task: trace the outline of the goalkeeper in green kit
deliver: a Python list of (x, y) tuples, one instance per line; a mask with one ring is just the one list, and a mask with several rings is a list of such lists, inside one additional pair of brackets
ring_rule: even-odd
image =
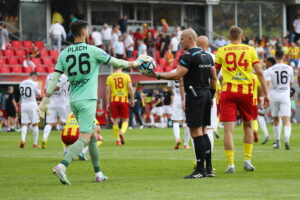
[(101, 172), (100, 165), (99, 151), (97, 145), (97, 136), (93, 134), (95, 116), (96, 112), (98, 81), (99, 65), (100, 63), (107, 64), (117, 67), (124, 68), (137, 67), (143, 63), (148, 61), (152, 58), (144, 54), (135, 61), (129, 62), (112, 57), (106, 53), (101, 49), (91, 45), (86, 44), (89, 33), (88, 32), (88, 24), (86, 21), (78, 20), (70, 24), (70, 29), (74, 37), (74, 43), (62, 51), (59, 57), (56, 65), (54, 74), (47, 88), (45, 96), (39, 106), (39, 114), (48, 113), (49, 98), (55, 89), (60, 76), (65, 72), (68, 77), (70, 84), (70, 102), (71, 108), (79, 124), (80, 133), (79, 138), (73, 145), (62, 161), (58, 165), (53, 168), (53, 172), (59, 179), (62, 184), (71, 184), (67, 178), (66, 173), (66, 169), (71, 162), (73, 157), (77, 156), (81, 152), (84, 147), (88, 145), (91, 159), (96, 176), (96, 182), (101, 182), (109, 179)]

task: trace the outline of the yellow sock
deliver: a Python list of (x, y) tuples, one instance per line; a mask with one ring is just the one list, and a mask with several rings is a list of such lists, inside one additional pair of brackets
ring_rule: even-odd
[(253, 148), (253, 144), (248, 144), (244, 143), (244, 159), (247, 160), (251, 160), (252, 152)]
[(252, 129), (257, 132), (259, 127), (258, 125), (258, 121), (257, 120), (253, 120), (252, 123)]
[(128, 126), (128, 122), (123, 122), (121, 127), (121, 131), (124, 135), (126, 133)]
[(118, 141), (120, 139), (119, 134), (119, 129), (118, 124), (114, 125), (113, 126), (113, 130), (114, 136)]
[(225, 155), (228, 165), (234, 165), (234, 150), (225, 150)]

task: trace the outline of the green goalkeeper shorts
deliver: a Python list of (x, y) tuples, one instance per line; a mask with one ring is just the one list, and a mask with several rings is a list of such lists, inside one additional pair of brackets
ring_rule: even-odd
[(95, 100), (84, 100), (80, 101), (76, 101), (71, 103), (71, 109), (77, 120), (78, 121), (80, 133), (87, 133), (92, 134), (95, 124), (94, 126), (94, 121), (96, 114), (96, 109), (97, 101)]

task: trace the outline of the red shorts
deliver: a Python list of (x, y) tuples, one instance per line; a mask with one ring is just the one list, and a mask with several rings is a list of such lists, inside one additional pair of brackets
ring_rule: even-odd
[(120, 118), (129, 118), (129, 107), (128, 103), (121, 102), (117, 102), (113, 101), (115, 102), (111, 102), (110, 106), (111, 116), (113, 119)]
[(230, 92), (223, 92), (221, 93), (220, 104), (220, 121), (225, 122), (231, 122), (236, 121), (237, 110), (238, 111), (240, 116), (244, 121), (248, 121), (253, 119), (253, 95), (251, 94), (242, 94)]
[(253, 120), (256, 120), (258, 116), (258, 105), (254, 105), (253, 108)]

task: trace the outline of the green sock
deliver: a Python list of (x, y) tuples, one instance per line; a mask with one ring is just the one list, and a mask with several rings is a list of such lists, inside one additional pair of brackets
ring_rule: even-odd
[(97, 144), (97, 139), (93, 137), (92, 136), (89, 144), (89, 151), (91, 159), (94, 169), (95, 173), (100, 172), (100, 161), (99, 150)]
[(66, 167), (71, 163), (72, 159), (80, 154), (82, 150), (87, 144), (85, 140), (86, 139), (79, 138), (81, 139), (79, 139), (73, 144), (68, 152), (64, 158), (63, 162), (62, 160), (61, 163), (62, 164), (66, 166)]

